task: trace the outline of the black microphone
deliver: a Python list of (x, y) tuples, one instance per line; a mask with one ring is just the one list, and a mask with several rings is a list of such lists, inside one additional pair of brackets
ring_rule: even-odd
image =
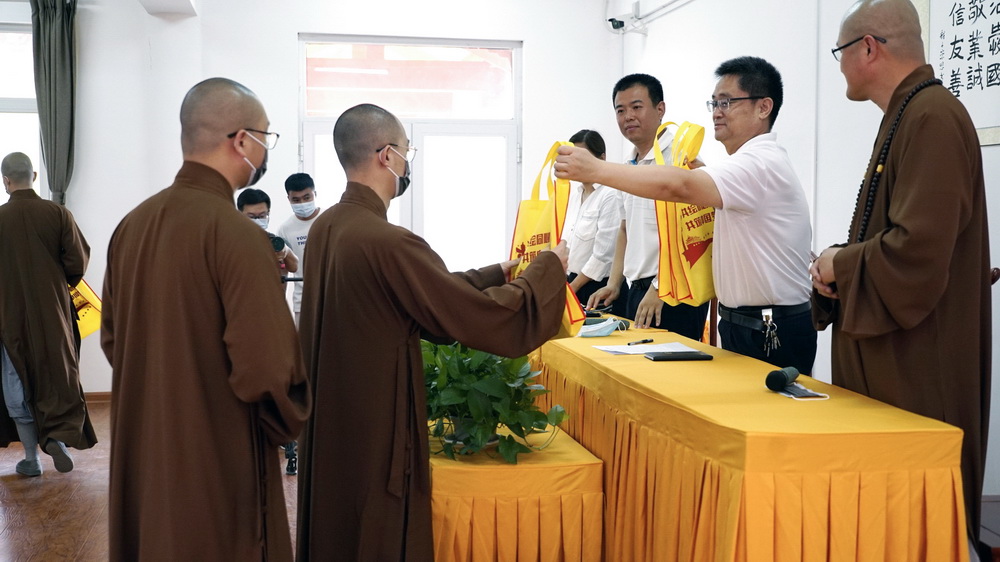
[(795, 367), (786, 367), (781, 369), (772, 371), (767, 375), (765, 383), (768, 389), (777, 392), (784, 390), (787, 386), (793, 383), (800, 374)]

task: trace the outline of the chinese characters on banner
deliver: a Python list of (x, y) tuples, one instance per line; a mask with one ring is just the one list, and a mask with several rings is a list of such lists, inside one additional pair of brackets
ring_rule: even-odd
[(935, 67), (935, 73), (949, 90), (966, 106), (977, 128), (983, 128), (1000, 126), (1000, 0), (931, 0), (930, 5), (930, 61)]

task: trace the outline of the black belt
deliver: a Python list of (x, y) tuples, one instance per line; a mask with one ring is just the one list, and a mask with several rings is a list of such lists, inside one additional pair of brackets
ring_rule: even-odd
[(765, 326), (763, 319), (763, 310), (771, 309), (771, 319), (776, 320), (781, 318), (800, 314), (811, 310), (811, 302), (807, 302), (797, 305), (748, 306), (732, 308), (719, 304), (719, 313), (722, 319), (742, 327), (764, 332)]

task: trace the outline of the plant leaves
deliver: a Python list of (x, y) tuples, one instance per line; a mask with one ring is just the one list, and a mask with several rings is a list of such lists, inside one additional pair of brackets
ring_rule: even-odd
[(529, 448), (519, 442), (512, 436), (507, 435), (502, 437), (499, 442), (498, 450), (507, 463), (517, 464), (517, 453), (528, 453), (532, 452)]
[(503, 398), (509, 396), (510, 392), (507, 385), (501, 380), (492, 378), (479, 380), (472, 384), (472, 388), (476, 389), (490, 396), (498, 398)]
[(564, 421), (569, 417), (562, 406), (557, 404), (551, 407), (546, 416), (549, 424), (554, 426), (558, 425)]
[(466, 400), (466, 392), (459, 388), (452, 386), (450, 386), (443, 389), (440, 394), (440, 404), (444, 406), (450, 405), (463, 404)]
[(483, 393), (475, 389), (470, 389), (467, 395), (467, 399), (470, 413), (473, 419), (477, 422), (483, 421), (489, 417), (492, 412), (492, 406), (488, 397)]

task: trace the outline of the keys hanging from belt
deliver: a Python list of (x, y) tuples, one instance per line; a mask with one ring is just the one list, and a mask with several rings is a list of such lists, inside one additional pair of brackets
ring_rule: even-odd
[(780, 345), (780, 341), (777, 334), (777, 326), (773, 319), (773, 312), (771, 308), (762, 309), (762, 315), (764, 323), (764, 349), (767, 356), (769, 356), (770, 351), (777, 349)]

